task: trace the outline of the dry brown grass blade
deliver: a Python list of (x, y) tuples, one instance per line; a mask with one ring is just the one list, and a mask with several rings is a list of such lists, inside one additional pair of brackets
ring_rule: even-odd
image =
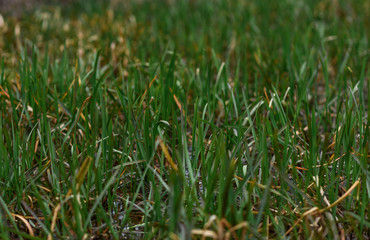
[(50, 229), (50, 234), (48, 236), (47, 240), (52, 240), (53, 238), (52, 239), (52, 234), (54, 231), (55, 227), (58, 214), (61, 207), (61, 206), (60, 202), (55, 208), (53, 212), (52, 223)]
[(151, 81), (148, 87), (149, 88), (146, 88), (141, 98), (140, 99), (139, 106), (141, 106), (142, 102), (143, 104), (144, 99), (147, 94), (148, 89), (150, 88), (156, 79), (157, 79), (158, 75), (156, 75)]
[[(220, 222), (222, 223), (220, 224), (222, 225), (218, 226), (219, 231), (219, 235), (221, 238), (222, 239), (230, 239), (228, 238), (227, 237), (227, 233), (232, 234), (232, 235), (234, 239), (238, 239), (238, 238), (235, 232), (230, 232), (230, 230), (232, 227), (232, 225), (224, 218), (222, 218)], [(224, 227), (222, 226), (226, 226), (227, 229), (229, 229), (226, 233), (224, 237)]]
[[(235, 239), (245, 239), (245, 237), (246, 231), (244, 230), (247, 230), (249, 226), (247, 222), (245, 221), (243, 222), (242, 222), (230, 228), (225, 235), (225, 239), (230, 239), (231, 235), (232, 233), (234, 238)], [(243, 229), (242, 237), (241, 238), (237, 238), (235, 232), (240, 229)]]
[(306, 168), (301, 167), (297, 166), (289, 165), (287, 166), (291, 169), (294, 168), (298, 170), (307, 171), (309, 170)]
[[(207, 222), (205, 224), (203, 230), (206, 230), (211, 227), (212, 223), (216, 221), (217, 221), (217, 216), (215, 215), (211, 215)], [(202, 240), (203, 240), (207, 237), (204, 236), (202, 236)]]
[(88, 156), (84, 161), (81, 166), (76, 176), (76, 191), (79, 192), (80, 188), (87, 174), (89, 167), (90, 166), (92, 161), (92, 157)]
[(302, 215), (298, 220), (296, 220), (292, 227), (288, 229), (286, 233), (282, 236), (287, 236), (289, 233), (293, 231), (293, 230), (299, 223), (300, 222), (307, 216), (317, 212), (319, 209), (318, 207), (314, 207), (304, 213)]
[(164, 142), (160, 137), (158, 137), (159, 143), (164, 154), (166, 159), (167, 159), (168, 162), (175, 171), (176, 172), (178, 172), (178, 168), (177, 165), (176, 165), (168, 151), (167, 147)]
[(35, 185), (38, 187), (44, 190), (45, 191), (51, 193), (49, 192), (53, 192), (51, 190), (45, 187), (40, 185)]
[(344, 194), (333, 203), (329, 206), (325, 208), (320, 210), (319, 212), (322, 213), (332, 208), (341, 202), (347, 197), (348, 197), (351, 192), (360, 184), (360, 180), (357, 180), (346, 192), (345, 194)]
[(191, 232), (192, 235), (199, 235), (203, 237), (201, 238), (206, 238), (208, 237), (214, 239), (218, 239), (218, 235), (213, 231), (211, 230), (197, 229), (193, 229)]
[(32, 228), (29, 222), (27, 221), (25, 217), (18, 214), (16, 214), (12, 213), (11, 215), (15, 218), (17, 218), (21, 220), (25, 225), (28, 230), (30, 235), (33, 237), (34, 237), (34, 233)]
[(40, 107), (40, 105), (35, 96), (33, 96), (33, 99), (38, 107)]
[[(328, 162), (323, 164), (320, 164), (313, 167), (319, 168), (324, 166), (328, 166), (336, 162), (346, 155), (346, 153), (343, 154), (334, 160), (333, 161), (334, 157), (334, 154), (330, 157)], [(288, 165), (289, 168), (293, 168), (293, 167), (297, 169), (297, 170), (308, 171), (308, 169), (306, 168), (290, 165)]]
[[(259, 187), (259, 188), (266, 189), (267, 187), (267, 186), (260, 184), (254, 181), (249, 181), (251, 180), (247, 181), (247, 183), (255, 185)], [(243, 178), (238, 176), (234, 174), (234, 177), (241, 181), (243, 180)], [(279, 189), (282, 187), (280, 186), (271, 186), (272, 189)]]
[(120, 175), (115, 182), (116, 183), (121, 179), (125, 172), (126, 172), (127, 168), (124, 168)]
[[(363, 154), (362, 154), (358, 152), (357, 153), (353, 147), (351, 147), (352, 151), (351, 153), (354, 155), (360, 156), (362, 157), (365, 155)], [(370, 157), (370, 154), (368, 154), (364, 156)]]
[(274, 106), (270, 105), (271, 102), (268, 96), (266, 88), (264, 86), (264, 90), (263, 88), (265, 96), (269, 106), (271, 106), (268, 108), (272, 109), (273, 107)]
[(171, 88), (170, 89), (170, 90), (173, 95), (173, 97), (177, 106), (181, 112), (184, 118), (186, 118), (187, 123), (188, 121), (189, 126), (192, 126), (192, 124), (189, 118), (186, 116), (184, 108), (183, 108), (181, 103), (180, 102), (177, 98), (175, 94), (173, 92)]
[(331, 156), (328, 162), (320, 165), (316, 165), (315, 167), (318, 167), (316, 168), (324, 166), (328, 166), (336, 162), (346, 155), (346, 153), (345, 153), (343, 154), (334, 160), (333, 160), (334, 158), (334, 154)]
[(3, 86), (0, 86), (0, 95), (4, 95), (5, 96), (9, 99), (10, 99), (10, 97), (8, 93), (1, 87)]
[(63, 100), (68, 94), (68, 93), (71, 89), (75, 83), (76, 79), (75, 78), (69, 86), (66, 92), (65, 92), (60, 100)]
[(342, 201), (347, 197), (348, 197), (353, 190), (360, 184), (360, 180), (357, 180), (348, 190), (344, 195), (339, 198), (333, 203), (329, 206), (325, 208), (321, 209), (317, 208), (319, 207), (314, 207), (302, 214), (302, 215), (293, 225), (284, 235), (285, 236), (287, 236), (304, 218), (308, 216), (316, 213), (320, 213), (320, 214), (332, 208), (338, 204)]
[[(202, 240), (204, 240), (208, 237), (215, 239), (226, 239), (224, 240), (233, 239), (244, 239), (246, 234), (246, 232), (249, 227), (248, 223), (246, 222), (242, 222), (234, 226), (233, 226), (224, 218), (220, 219), (215, 215), (211, 215), (207, 222), (205, 224), (203, 229), (195, 229), (191, 231), (192, 235), (200, 235)], [(241, 238), (238, 237), (236, 231), (240, 229), (243, 229), (242, 233)], [(215, 224), (216, 230), (210, 230), (212, 224)]]
[(327, 148), (327, 150), (332, 149), (334, 148), (336, 141), (335, 142), (336, 134), (334, 134), (334, 140)]
[[(86, 120), (82, 112), (84, 108), (84, 107), (89, 100), (91, 99), (91, 97), (87, 97), (84, 101), (82, 105), (80, 110), (79, 111), (78, 117), (77, 119), (77, 123), (78, 123), (80, 116), (86, 123)], [(88, 125), (90, 130), (91, 130), (91, 126), (89, 122)]]
[[(33, 216), (21, 216), (26, 219), (30, 219), (34, 220), (37, 218)], [(45, 217), (36, 217), (41, 220), (45, 220)]]

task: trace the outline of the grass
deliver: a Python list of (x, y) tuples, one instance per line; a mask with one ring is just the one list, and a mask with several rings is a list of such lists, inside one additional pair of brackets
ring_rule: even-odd
[(296, 1), (180, 0), (175, 1), (75, 1), (63, 6), (51, 5), (25, 13), (17, 18), (4, 14), (0, 23), (0, 239), (128, 239), (132, 238), (183, 239), (207, 237), (217, 239), (325, 239), (351, 238), (369, 239), (370, 155), (369, 126), (369, 47), (368, 43), (369, 1)]

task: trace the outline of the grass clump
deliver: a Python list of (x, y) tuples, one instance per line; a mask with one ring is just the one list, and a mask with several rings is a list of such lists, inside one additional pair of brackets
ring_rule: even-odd
[(64, 5), (44, 6), (16, 18), (6, 14), (0, 20), (0, 239), (114, 238), (162, 238), (181, 239), (208, 237), (216, 239), (305, 238), (369, 238), (369, 198), (370, 194), (369, 161), (369, 96), (368, 31), (369, 2), (365, 1), (276, 1), (241, 1), (235, 0), (182, 1), (120, 1), (104, 2), (77, 1)]

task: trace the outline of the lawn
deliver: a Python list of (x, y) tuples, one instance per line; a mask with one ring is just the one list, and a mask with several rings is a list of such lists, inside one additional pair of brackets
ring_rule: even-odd
[(37, 4), (26, 9), (8, 10), (0, 14), (0, 239), (278, 239), (370, 239), (370, 145), (369, 38), (370, 2), (365, 0), (279, 1), (257, 0), (125, 0), (100, 1), (74, 0), (67, 3)]

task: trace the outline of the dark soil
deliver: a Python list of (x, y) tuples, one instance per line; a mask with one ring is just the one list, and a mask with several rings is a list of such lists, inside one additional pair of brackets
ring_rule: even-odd
[(17, 17), (21, 16), (21, 14), (41, 7), (47, 5), (51, 5), (56, 3), (60, 3), (64, 4), (65, 3), (70, 2), (70, 0), (63, 0), (65, 1), (59, 0), (9, 0), (0, 0), (0, 14), (8, 14)]

